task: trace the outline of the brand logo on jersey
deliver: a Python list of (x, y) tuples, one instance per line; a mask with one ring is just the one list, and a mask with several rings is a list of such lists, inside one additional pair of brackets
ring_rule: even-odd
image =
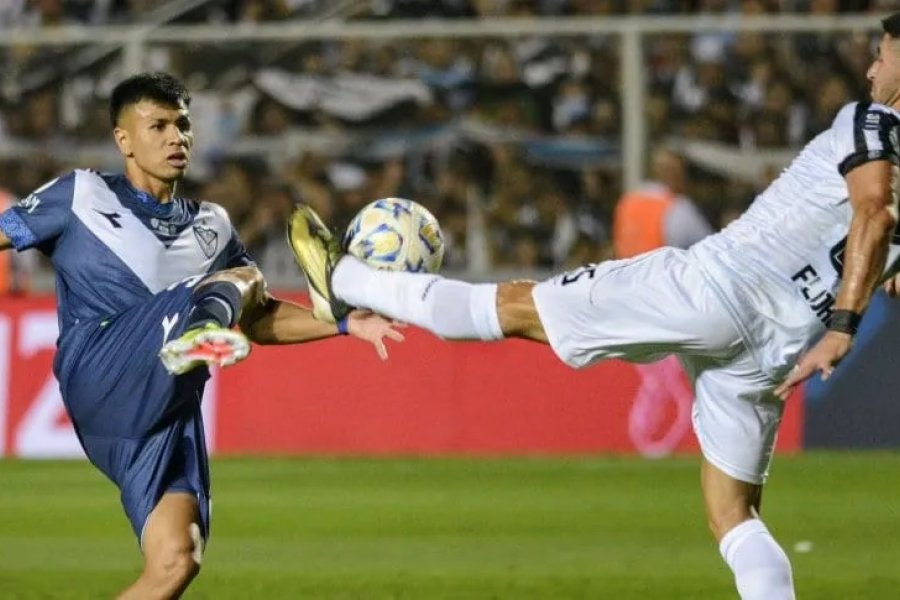
[(20, 208), (25, 209), (28, 214), (30, 214), (40, 205), (41, 201), (39, 197), (32, 193), (25, 198), (17, 202), (16, 206)]
[(154, 217), (150, 219), (150, 225), (153, 230), (159, 234), (169, 236), (174, 236), (178, 235), (178, 227), (170, 222), (158, 219)]
[(207, 258), (211, 258), (214, 256), (217, 249), (218, 241), (218, 235), (216, 231), (212, 229), (198, 225), (193, 226), (194, 233), (202, 250)]
[(796, 283), (801, 294), (811, 309), (823, 324), (827, 324), (831, 317), (835, 298), (827, 288), (815, 269), (810, 265), (806, 265), (790, 278)]
[(95, 209), (94, 210), (98, 213), (104, 217), (109, 221), (113, 228), (117, 229), (122, 228), (122, 224), (118, 220), (122, 218), (120, 214), (116, 212), (112, 212), (108, 213)]

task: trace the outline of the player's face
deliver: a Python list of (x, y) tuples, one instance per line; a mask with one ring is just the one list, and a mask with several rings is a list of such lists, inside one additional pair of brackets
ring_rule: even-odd
[(892, 106), (900, 101), (900, 42), (885, 34), (881, 39), (878, 49), (878, 53), (867, 73), (867, 78), (871, 85), (871, 96), (874, 102), (888, 106)]
[(115, 131), (115, 137), (120, 149), (127, 159), (131, 159), (143, 175), (167, 183), (179, 180), (185, 173), (189, 164), (193, 138), (188, 109), (182, 104), (178, 106), (161, 105), (150, 100), (143, 100), (125, 108), (120, 116), (119, 125)]

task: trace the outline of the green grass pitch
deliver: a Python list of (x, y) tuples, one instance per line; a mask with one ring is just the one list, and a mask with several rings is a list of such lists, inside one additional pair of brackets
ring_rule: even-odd
[[(213, 462), (213, 535), (202, 573), (185, 598), (472, 599), (628, 599), (735, 598), (729, 573), (707, 533), (701, 509), (696, 456), (653, 461), (597, 457), (557, 459), (226, 459)], [(800, 599), (896, 599), (900, 585), (900, 453), (811, 453), (777, 457), (763, 504), (765, 520), (791, 556)], [(139, 572), (140, 556), (111, 484), (85, 462), (0, 462), (0, 599), (109, 598)], [(797, 542), (812, 542), (811, 551), (797, 552)]]

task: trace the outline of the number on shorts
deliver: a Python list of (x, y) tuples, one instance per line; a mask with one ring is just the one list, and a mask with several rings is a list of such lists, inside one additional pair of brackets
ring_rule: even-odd
[(597, 263), (590, 263), (564, 274), (561, 279), (561, 285), (565, 286), (576, 282), (584, 276), (591, 280), (595, 276), (598, 265)]

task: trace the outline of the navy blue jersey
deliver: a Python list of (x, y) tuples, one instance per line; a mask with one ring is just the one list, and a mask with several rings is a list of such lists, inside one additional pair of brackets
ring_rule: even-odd
[(170, 203), (161, 204), (148, 194), (133, 187), (124, 175), (103, 174), (88, 170), (76, 170), (43, 186), (0, 216), (0, 228), (19, 250), (35, 247), (49, 257), (55, 268), (61, 340), (73, 324), (87, 320), (105, 319), (149, 300), (153, 295), (186, 278), (253, 263), (233, 228), (225, 210), (212, 203), (176, 198)]
[(102, 321), (82, 322), (62, 342), (55, 366), (64, 402), (82, 446), (90, 460), (120, 488), (122, 504), (136, 535), (140, 536), (148, 516), (164, 492), (186, 491), (197, 497), (204, 536), (208, 535), (210, 484), (200, 402), (208, 371), (205, 367), (196, 368), (183, 375), (173, 376), (167, 372), (157, 355), (164, 342), (183, 335), (192, 306), (192, 289), (198, 280), (192, 278), (152, 296), (149, 300)]
[(213, 204), (178, 198), (165, 205), (133, 187), (123, 175), (108, 175), (86, 170), (76, 170), (45, 185), (0, 216), (0, 228), (18, 250), (35, 247), (48, 256), (56, 269), (60, 342), (54, 365), (64, 402), (87, 457), (120, 488), (122, 502), (136, 535), (140, 536), (149, 514), (164, 493), (178, 491), (196, 495), (204, 536), (209, 532), (209, 476), (200, 405), (207, 369), (199, 368), (177, 377), (166, 372), (157, 355), (164, 342), (183, 334), (192, 306), (192, 289), (205, 274), (252, 263), (223, 209)]

